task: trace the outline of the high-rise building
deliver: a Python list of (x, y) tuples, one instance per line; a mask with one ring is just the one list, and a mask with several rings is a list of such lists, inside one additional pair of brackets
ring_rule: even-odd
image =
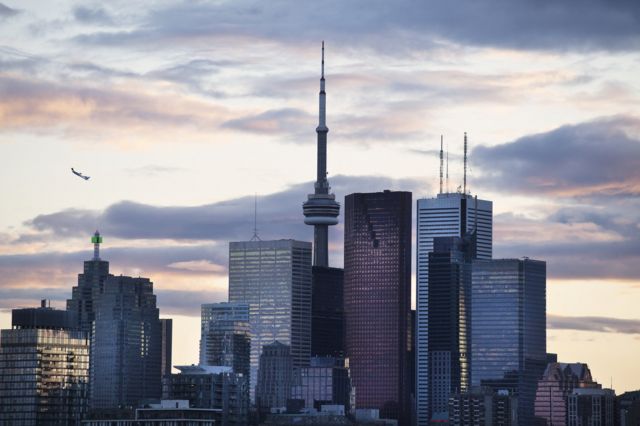
[(603, 426), (614, 426), (615, 422), (615, 392), (611, 389), (578, 388), (573, 390), (568, 396), (567, 410), (568, 426), (590, 426), (594, 425)]
[(326, 99), (324, 69), (324, 41), (322, 47), (321, 74), (319, 100), (319, 123), (316, 129), (317, 135), (317, 175), (314, 194), (309, 194), (307, 200), (303, 205), (303, 212), (306, 224), (314, 226), (314, 257), (313, 266), (328, 267), (328, 226), (337, 225), (340, 206), (335, 200), (335, 195), (330, 193), (330, 187), (327, 178), (327, 134), (329, 130), (326, 124)]
[(410, 347), (409, 335), (411, 308), (411, 222), (412, 196), (410, 192), (383, 191), (375, 193), (356, 193), (347, 196), (345, 202), (345, 224), (344, 248), (345, 263), (344, 274), (345, 346), (356, 396), (356, 408), (379, 409), (381, 417), (398, 419), (401, 426), (410, 422), (409, 383), (409, 357)]
[(173, 323), (172, 319), (160, 319), (161, 327), (161, 355), (161, 377), (171, 374), (172, 370), (172, 328)]
[(616, 398), (616, 405), (619, 411), (620, 426), (634, 426), (640, 425), (640, 390), (626, 392)]
[(346, 413), (350, 412), (351, 390), (351, 382), (348, 368), (345, 368), (343, 361), (332, 357), (312, 357), (310, 367), (303, 367), (300, 372), (300, 381), (292, 386), (292, 399), (304, 400), (304, 408), (320, 411), (322, 405), (339, 405), (343, 406)]
[(231, 242), (229, 248), (229, 302), (249, 304), (249, 319), (251, 334), (250, 374), (252, 401), (255, 401), (255, 387), (260, 356), (263, 346), (277, 341), (290, 346), (293, 366), (297, 368), (309, 365), (311, 342), (311, 243), (289, 240), (262, 241), (262, 240), (242, 242)]
[(429, 358), (428, 333), (430, 328), (429, 311), (429, 254), (434, 249), (434, 237), (465, 237), (472, 233), (475, 235), (471, 249), (475, 257), (481, 259), (492, 259), (492, 202), (475, 198), (461, 193), (439, 193), (435, 198), (417, 200), (416, 275), (417, 286), (416, 291), (416, 392), (416, 419), (419, 426), (428, 425), (431, 419), (430, 406)]
[(146, 278), (135, 278), (123, 276), (116, 276), (105, 279), (103, 293), (94, 301), (95, 317), (91, 347), (91, 408), (136, 407), (144, 400), (161, 398), (162, 330), (152, 282)]
[(243, 374), (248, 380), (250, 376), (250, 336), (249, 305), (244, 303), (237, 303), (221, 302), (223, 303), (202, 304), (201, 310), (200, 365), (231, 366), (234, 372)]
[(67, 310), (73, 312), (76, 320), (76, 328), (87, 333), (90, 338), (92, 331), (92, 323), (95, 318), (95, 301), (103, 291), (104, 282), (109, 275), (109, 262), (100, 259), (99, 247), (102, 242), (102, 237), (97, 230), (90, 240), (94, 246), (93, 259), (84, 262), (84, 268), (83, 273), (78, 275), (78, 285), (73, 287), (72, 292), (72, 298), (67, 301)]
[(468, 390), (469, 380), (468, 321), (470, 310), (471, 261), (473, 257), (474, 234), (464, 238), (454, 237), (434, 237), (433, 251), (428, 254), (428, 280), (429, 284), (428, 301), (430, 307), (429, 316), (428, 342), (430, 367), (428, 371), (429, 381), (430, 409), (432, 419), (444, 420), (448, 418), (449, 406), (449, 396), (453, 393), (463, 393)]
[(12, 311), (12, 329), (1, 331), (0, 342), (0, 424), (24, 426), (39, 425), (65, 425), (79, 423), (87, 412), (89, 361), (89, 343), (87, 334), (76, 329), (76, 318), (72, 312), (49, 309), (43, 300), (41, 308), (17, 309)]
[[(521, 423), (518, 422), (517, 398), (507, 390), (494, 390), (490, 388), (474, 388), (469, 391), (458, 393), (459, 392), (452, 393), (449, 399), (449, 410), (447, 419), (442, 419), (441, 422), (453, 426), (517, 426)], [(439, 412), (433, 417), (440, 417)], [(439, 423), (435, 419), (434, 424)]]
[(344, 357), (344, 319), (343, 296), (343, 269), (313, 266), (312, 271), (312, 332), (311, 355), (318, 357)]
[(282, 408), (286, 407), (288, 398), (290, 399), (294, 376), (293, 371), (293, 359), (290, 351), (290, 347), (277, 341), (270, 344), (264, 345), (260, 358), (256, 391), (256, 404), (260, 411), (265, 412), (269, 412), (273, 408)]
[(474, 260), (472, 266), (471, 305), (471, 386), (486, 386), (496, 389), (506, 389), (514, 393), (518, 398), (518, 417), (521, 424), (529, 425), (534, 423), (534, 403), (537, 384), (543, 373), (546, 365), (546, 262), (525, 258), (523, 259)]
[(190, 408), (219, 409), (221, 412), (220, 426), (244, 426), (248, 424), (249, 403), (248, 396), (248, 378), (240, 373), (234, 373), (232, 367), (203, 365), (197, 366), (175, 366), (181, 374), (172, 374), (163, 378), (163, 400), (188, 400)]
[(550, 426), (567, 426), (567, 396), (577, 388), (600, 388), (601, 386), (592, 379), (591, 373), (587, 365), (582, 363), (562, 363), (554, 362), (548, 364), (544, 372), (543, 376), (538, 382), (535, 403), (535, 412), (536, 420), (545, 425)]

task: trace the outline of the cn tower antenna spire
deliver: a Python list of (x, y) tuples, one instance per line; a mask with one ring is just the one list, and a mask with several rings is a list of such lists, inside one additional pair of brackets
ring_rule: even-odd
[(316, 129), (317, 137), (317, 175), (313, 194), (309, 194), (307, 200), (303, 205), (303, 212), (306, 224), (314, 226), (314, 255), (313, 266), (328, 267), (328, 226), (337, 224), (340, 206), (335, 200), (335, 195), (330, 193), (330, 188), (327, 178), (327, 135), (329, 130), (326, 124), (326, 98), (324, 68), (324, 42), (323, 40), (321, 55), (321, 70), (319, 100), (319, 121)]
[(467, 192), (466, 193), (467, 184), (467, 150), (468, 146), (467, 141), (467, 134), (468, 133), (464, 132), (464, 163), (463, 184), (463, 193), (466, 198)]
[(439, 193), (442, 194), (443, 192), (443, 141), (443, 135), (441, 135), (441, 140), (439, 156), (440, 161), (440, 165), (439, 176), (440, 180)]

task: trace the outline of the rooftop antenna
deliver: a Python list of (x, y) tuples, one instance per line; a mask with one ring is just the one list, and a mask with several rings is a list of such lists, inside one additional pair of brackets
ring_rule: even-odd
[(448, 170), (449, 162), (449, 155), (448, 146), (447, 144), (446, 161), (446, 192), (449, 193), (449, 174)]
[(254, 232), (252, 237), (250, 241), (261, 241), (261, 239), (258, 234), (257, 223), (257, 194), (255, 194), (254, 199)]
[(440, 163), (440, 169), (439, 174), (440, 180), (439, 193), (442, 194), (443, 192), (443, 135), (441, 135), (441, 143), (439, 155)]
[(102, 242), (102, 238), (98, 230), (97, 229), (91, 239), (91, 241), (94, 245), (94, 253), (93, 260), (100, 260), (99, 253), (99, 246)]
[(466, 197), (467, 193), (467, 189), (466, 191), (467, 185), (466, 183), (467, 179), (467, 134), (468, 133), (464, 132), (464, 163), (463, 184), (463, 193)]

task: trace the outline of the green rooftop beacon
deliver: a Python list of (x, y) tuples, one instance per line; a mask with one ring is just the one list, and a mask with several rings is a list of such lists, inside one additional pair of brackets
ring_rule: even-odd
[(99, 253), (99, 246), (103, 241), (102, 237), (97, 229), (94, 234), (91, 238), (91, 242), (94, 244), (94, 255), (93, 260), (100, 260)]

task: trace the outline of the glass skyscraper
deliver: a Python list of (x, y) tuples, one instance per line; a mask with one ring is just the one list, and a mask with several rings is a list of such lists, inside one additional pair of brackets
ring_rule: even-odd
[(50, 425), (66, 425), (79, 423), (87, 412), (89, 364), (89, 341), (86, 333), (75, 329), (75, 318), (72, 313), (49, 308), (44, 306), (36, 309), (18, 309), (12, 311), (12, 330), (1, 330), (0, 343), (0, 424), (21, 426)]
[(311, 264), (312, 250), (311, 243), (292, 240), (282, 240), (266, 241), (257, 240), (244, 242), (231, 242), (229, 248), (229, 303), (245, 303), (249, 305), (249, 320), (251, 332), (251, 340), (250, 375), (252, 400), (255, 401), (255, 388), (257, 381), (257, 371), (263, 346), (278, 341), (291, 347), (291, 355), (294, 368), (309, 366), (311, 344)]
[(223, 303), (202, 304), (201, 310), (200, 365), (232, 367), (235, 373), (242, 373), (246, 379), (250, 377), (250, 346), (249, 305), (242, 303)]
[(522, 425), (534, 424), (534, 403), (537, 384), (543, 373), (546, 365), (546, 262), (525, 258), (521, 259), (475, 260), (472, 266), (471, 308), (471, 386), (486, 386), (496, 389), (506, 389), (514, 392), (518, 398), (518, 418)]
[(417, 199), (416, 274), (416, 366), (416, 419), (419, 426), (428, 425), (431, 420), (429, 371), (430, 365), (428, 332), (430, 323), (429, 312), (429, 254), (434, 249), (434, 237), (463, 237), (472, 232), (475, 234), (475, 241), (471, 249), (479, 259), (492, 259), (492, 202), (475, 198), (459, 193), (440, 193), (436, 198)]
[(142, 400), (161, 398), (162, 330), (152, 282), (146, 278), (135, 278), (123, 276), (108, 277), (104, 284), (104, 291), (95, 302), (95, 318), (91, 348), (91, 408), (137, 407)]
[(312, 270), (312, 337), (311, 352), (312, 356), (327, 356), (340, 358), (344, 356), (344, 319), (343, 296), (343, 281), (344, 273), (343, 269), (335, 268), (314, 266)]
[(401, 426), (410, 423), (409, 359), (410, 343), (409, 333), (411, 310), (411, 234), (412, 196), (410, 192), (385, 191), (374, 193), (357, 193), (349, 195), (345, 198), (344, 275), (345, 345), (356, 396), (356, 408), (379, 409), (382, 417), (398, 419)]

